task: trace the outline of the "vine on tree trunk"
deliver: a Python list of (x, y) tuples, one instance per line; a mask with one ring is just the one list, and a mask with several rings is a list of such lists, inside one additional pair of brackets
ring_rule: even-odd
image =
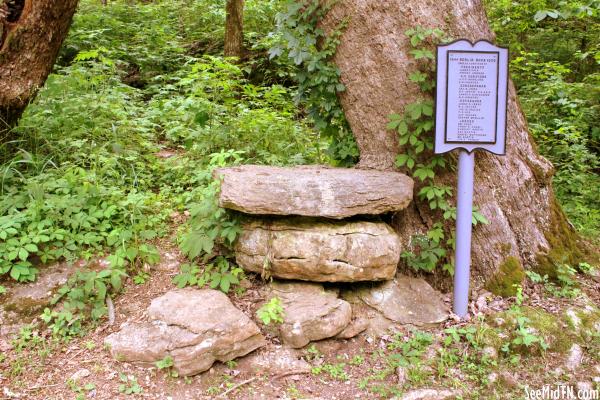
[[(454, 249), (455, 239), (449, 223), (456, 219), (456, 208), (449, 201), (453, 194), (452, 188), (435, 182), (436, 170), (447, 167), (448, 163), (444, 155), (434, 154), (433, 128), (434, 130), (433, 93), (435, 86), (434, 66), (435, 56), (431, 48), (437, 42), (445, 42), (444, 33), (438, 29), (425, 29), (418, 26), (405, 32), (413, 48), (410, 53), (419, 65), (419, 69), (409, 75), (409, 79), (419, 87), (425, 98), (416, 102), (408, 104), (403, 115), (391, 114), (387, 128), (396, 131), (399, 136), (399, 145), (403, 147), (403, 152), (396, 157), (396, 166), (406, 168), (413, 178), (420, 180), (421, 187), (417, 195), (418, 201), (426, 203), (433, 212), (437, 212), (440, 218), (425, 235), (415, 235), (411, 237), (410, 250), (402, 252), (401, 256), (409, 266), (418, 271), (432, 272), (439, 264), (450, 274), (454, 274), (453, 256), (450, 249)], [(487, 224), (488, 220), (473, 207), (472, 224), (482, 223)]]
[(276, 34), (280, 36), (278, 42), (269, 52), (271, 58), (282, 56), (286, 57), (298, 67), (294, 77), (298, 85), (298, 91), (295, 101), (306, 105), (309, 117), (313, 120), (316, 129), (330, 140), (329, 155), (338, 165), (345, 166), (354, 165), (358, 160), (359, 152), (355, 140), (338, 99), (337, 94), (344, 91), (345, 87), (340, 80), (341, 72), (332, 59), (340, 42), (340, 38), (347, 24), (347, 20), (340, 23), (333, 32), (328, 35), (318, 24), (335, 3), (335, 1), (321, 2), (317, 0), (303, 2), (288, 0), (283, 11), (276, 16)]

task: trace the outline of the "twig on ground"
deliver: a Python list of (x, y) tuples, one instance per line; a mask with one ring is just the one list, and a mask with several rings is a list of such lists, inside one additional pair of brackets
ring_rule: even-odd
[(25, 390), (29, 391), (34, 391), (47, 388), (59, 386), (61, 384), (59, 383), (55, 384), (53, 384), (34, 386)]
[(225, 398), (227, 394), (234, 391), (240, 387), (244, 385), (252, 382), (257, 379), (257, 377), (253, 377), (253, 378), (248, 379), (232, 387), (224, 392), (218, 396), (216, 397), (221, 398)]
[(85, 349), (79, 349), (81, 350), (77, 351), (64, 362), (65, 364), (68, 363), (69, 363), (79, 355), (85, 351)]
[(310, 373), (310, 371), (304, 370), (292, 370), (294, 371), (289, 371), (275, 375), (273, 379), (275, 380), (288, 376), (293, 375), (297, 375), (306, 374)]

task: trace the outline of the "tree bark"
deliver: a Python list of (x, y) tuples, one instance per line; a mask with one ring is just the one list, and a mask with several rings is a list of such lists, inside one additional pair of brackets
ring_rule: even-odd
[(238, 59), (242, 58), (244, 52), (243, 41), (243, 20), (244, 0), (227, 0), (226, 5), (226, 23), (225, 32), (224, 55), (227, 57), (237, 57)]
[(72, 18), (77, 6), (77, 0), (8, 0), (1, 5), (0, 16), (0, 142), (6, 141), (10, 130), (18, 121), (29, 102), (33, 99), (51, 71), (63, 41), (67, 34)]
[[(393, 169), (395, 157), (401, 150), (398, 145), (397, 133), (385, 129), (389, 113), (403, 113), (405, 105), (424, 97), (418, 87), (409, 80), (409, 75), (418, 68), (410, 53), (411, 47), (405, 32), (413, 27), (440, 28), (451, 38), (464, 38), (474, 41), (481, 39), (493, 41), (494, 36), (489, 27), (481, 0), (450, 0), (442, 2), (431, 0), (344, 0), (337, 2), (322, 22), (324, 28), (329, 32), (345, 19), (349, 21), (334, 59), (341, 71), (341, 78), (347, 89), (340, 96), (340, 101), (357, 141), (360, 152), (359, 168)], [(507, 144), (507, 156), (495, 156), (483, 151), (476, 154), (476, 166), (474, 203), (490, 221), (490, 225), (478, 225), (474, 228), (472, 248), (472, 266), (479, 284), (490, 278), (509, 257), (516, 257), (524, 266), (537, 268), (543, 272), (552, 274), (555, 262), (575, 262), (581, 255), (578, 239), (556, 202), (551, 184), (553, 169), (552, 164), (539, 155), (518, 102), (512, 82), (509, 89)], [(394, 225), (407, 247), (413, 234), (426, 232), (434, 223), (435, 216), (426, 204), (415, 200), (412, 206), (394, 216)], [(436, 181), (456, 187), (456, 172), (450, 170), (436, 175)], [(415, 199), (420, 186), (415, 185)]]

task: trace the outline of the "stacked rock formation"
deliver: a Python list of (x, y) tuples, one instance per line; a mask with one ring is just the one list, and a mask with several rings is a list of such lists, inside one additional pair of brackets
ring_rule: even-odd
[[(248, 165), (217, 170), (215, 174), (222, 180), (219, 201), (221, 207), (235, 210), (258, 217), (245, 224), (236, 246), (236, 260), (243, 269), (279, 278), (321, 282), (348, 282), (390, 280), (394, 277), (400, 254), (400, 241), (393, 229), (384, 222), (367, 220), (364, 215), (376, 215), (403, 210), (412, 201), (413, 183), (409, 177), (398, 172), (318, 167), (304, 167), (286, 168)], [(286, 218), (275, 218), (271, 216), (285, 216)]]
[[(349, 338), (368, 328), (372, 315), (373, 329), (383, 331), (388, 327), (380, 321), (420, 325), (442, 321), (447, 315), (445, 307), (438, 294), (425, 281), (408, 278), (394, 280), (401, 251), (400, 238), (388, 224), (373, 216), (402, 210), (411, 203), (413, 191), (413, 181), (404, 174), (390, 171), (365, 170), (311, 166), (288, 168), (248, 165), (215, 170), (215, 177), (221, 180), (219, 206), (242, 212), (251, 216), (244, 225), (235, 247), (236, 263), (245, 270), (289, 281), (275, 282), (268, 286), (267, 296), (278, 296), (281, 300), (285, 311), (284, 321), (279, 328), (281, 339), (291, 347), (304, 347), (308, 342), (330, 337)], [(354, 290), (327, 290), (319, 283), (332, 282), (369, 282), (388, 281), (384, 286), (372, 284), (359, 290), (365, 293), (362, 297), (353, 295)], [(385, 307), (384, 303), (393, 305), (406, 303), (416, 307), (400, 317), (395, 315), (407, 310), (391, 311), (382, 316), (378, 308)]]

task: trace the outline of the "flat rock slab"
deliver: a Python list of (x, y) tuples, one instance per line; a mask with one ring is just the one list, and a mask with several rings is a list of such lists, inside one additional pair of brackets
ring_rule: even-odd
[(214, 290), (183, 289), (171, 291), (153, 300), (147, 311), (151, 322), (137, 323), (124, 326), (119, 332), (109, 335), (105, 340), (113, 357), (119, 361), (136, 362), (150, 365), (169, 356), (173, 357), (174, 368), (180, 375), (189, 376), (208, 370), (216, 360), (225, 362), (247, 354), (266, 343), (257, 325), (231, 303), (224, 293)]
[(44, 307), (49, 305), (54, 295), (58, 288), (67, 283), (69, 276), (75, 271), (75, 267), (71, 266), (66, 263), (61, 263), (44, 267), (36, 281), (32, 283), (16, 285), (10, 292), (7, 300), (2, 303), (6, 310), (14, 311), (25, 316), (38, 315)]
[(39, 316), (44, 308), (49, 306), (55, 294), (60, 287), (65, 284), (72, 273), (76, 270), (77, 266), (73, 266), (68, 263), (64, 262), (46, 266), (40, 270), (40, 273), (35, 282), (25, 284), (21, 283), (9, 285), (7, 289), (7, 293), (0, 295), (0, 337), (12, 337), (13, 333), (18, 333), (21, 327), (31, 322), (34, 318)]
[(343, 292), (342, 297), (350, 302), (359, 310), (358, 306), (362, 303), (375, 312), (364, 311), (365, 317), (370, 318), (371, 327), (370, 331), (380, 334), (387, 329), (395, 325), (432, 326), (445, 321), (449, 316), (449, 308), (443, 301), (441, 293), (432, 288), (425, 280), (406, 276), (400, 276), (392, 281), (371, 285), (366, 285)]
[(331, 168), (322, 166), (280, 167), (246, 165), (242, 166), (217, 169), (215, 175), (222, 178), (219, 206), (255, 215), (293, 215), (341, 219), (357, 215), (375, 215), (402, 210), (408, 206), (413, 197), (413, 180), (406, 175), (391, 171), (365, 170), (342, 168)]
[(382, 222), (368, 222), (316, 221), (299, 218), (288, 218), (273, 220), (256, 220), (245, 224), (235, 246), (236, 261), (243, 269), (279, 278), (321, 282), (350, 282), (388, 280), (394, 277), (401, 252), (400, 239), (391, 227)]
[(352, 313), (351, 305), (347, 302), (338, 298), (338, 294), (333, 291), (326, 291), (322, 285), (314, 283), (294, 282), (286, 283), (273, 281), (270, 285), (271, 297), (277, 297), (281, 300), (284, 310), (284, 321), (279, 327), (279, 333), (282, 340), (285, 344), (295, 348), (303, 347), (313, 341), (334, 337), (345, 329), (351, 321)]

